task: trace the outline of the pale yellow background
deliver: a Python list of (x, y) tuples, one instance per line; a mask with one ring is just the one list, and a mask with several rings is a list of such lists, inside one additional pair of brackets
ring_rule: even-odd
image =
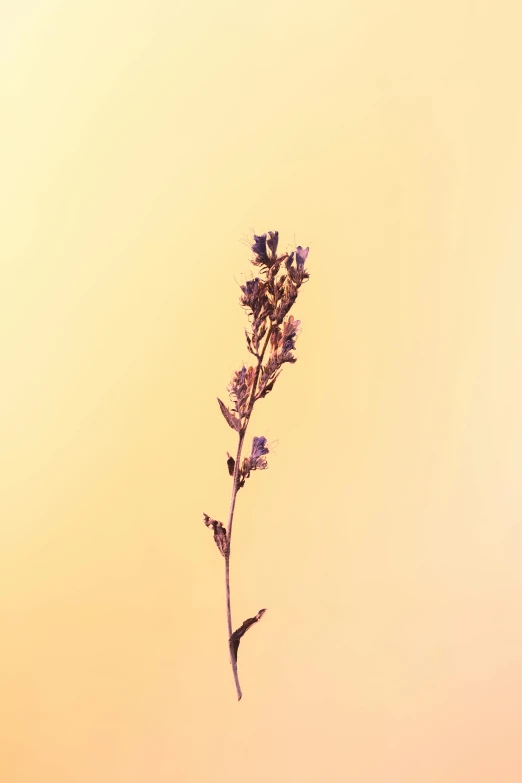
[[(522, 64), (520, 3), (453, 0), (338, 2), (146, 0), (4, 0), (0, 13), (1, 119), (0, 656), (0, 780), (4, 783), (193, 783), (202, 781), (301, 783), (518, 783), (522, 778), (522, 314)], [(246, 354), (237, 285), (249, 271), (246, 238), (251, 230), (279, 229), (283, 246), (310, 243), (310, 280), (294, 309), (303, 324), (297, 365), (286, 368), (273, 394), (259, 405), (251, 431), (277, 442), (267, 473), (254, 476), (239, 497), (232, 570), (234, 623), (267, 606), (266, 618), (242, 642), (239, 661), (245, 699), (238, 705), (227, 662), (222, 560), (201, 520), (203, 511), (224, 520), (230, 488), (224, 459), (235, 442), (215, 403)]]

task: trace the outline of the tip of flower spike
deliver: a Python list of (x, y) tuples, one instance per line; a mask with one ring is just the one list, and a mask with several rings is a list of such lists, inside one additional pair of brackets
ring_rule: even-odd
[(277, 256), (278, 238), (278, 231), (269, 231), (267, 237), (266, 242), (267, 246), (270, 251), (272, 260), (275, 260)]
[(251, 246), (254, 255), (261, 257), (266, 257), (266, 241), (267, 237), (266, 233), (259, 235), (253, 234), (253, 243)]
[(277, 251), (279, 236), (278, 231), (270, 231), (260, 235), (253, 234), (253, 242), (251, 246), (254, 256), (252, 263), (257, 266), (271, 268), (277, 262)]

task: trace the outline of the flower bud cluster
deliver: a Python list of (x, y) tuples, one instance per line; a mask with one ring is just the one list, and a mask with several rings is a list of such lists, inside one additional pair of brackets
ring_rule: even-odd
[(287, 316), (295, 301), (302, 283), (310, 277), (305, 267), (309, 248), (303, 249), (300, 245), (293, 253), (277, 256), (278, 232), (272, 231), (259, 236), (254, 235), (252, 264), (260, 268), (260, 276), (247, 281), (241, 288), (242, 293), (240, 301), (250, 314), (251, 333), (246, 332), (248, 350), (259, 359), (265, 358), (260, 355), (262, 340), (270, 329), (270, 354), (266, 363), (261, 370), (259, 383), (255, 393), (255, 400), (264, 397), (272, 389), (282, 364), (296, 361), (291, 351), (295, 349), (295, 342), (299, 321)]
[(243, 365), (241, 370), (235, 372), (231, 381), (227, 388), (230, 398), (234, 405), (233, 410), (242, 418), (246, 415), (249, 401), (255, 377), (255, 369), (251, 366), (247, 368)]
[(299, 246), (291, 253), (277, 254), (279, 234), (275, 230), (259, 236), (254, 235), (252, 264), (258, 268), (258, 275), (241, 286), (240, 304), (248, 310), (251, 332), (245, 330), (248, 350), (256, 359), (253, 366), (243, 366), (235, 372), (227, 388), (232, 404), (229, 408), (218, 397), (218, 403), (223, 417), (238, 436), (236, 459), (227, 452), (227, 470), (232, 479), (232, 494), (227, 527), (207, 514), (203, 515), (204, 524), (213, 531), (214, 540), (221, 555), (225, 558), (228, 639), (230, 657), (238, 698), (242, 697), (237, 668), (237, 655), (240, 641), (247, 630), (261, 618), (266, 610), (262, 609), (232, 632), (229, 570), (230, 566), (232, 527), (237, 493), (253, 470), (266, 470), (269, 451), (266, 438), (262, 436), (253, 437), (251, 453), (240, 462), (248, 425), (255, 402), (271, 391), (285, 363), (295, 363), (294, 350), (300, 324), (289, 312), (295, 301), (302, 283), (310, 277), (305, 267), (309, 249)]
[(264, 397), (271, 391), (285, 363), (294, 363), (296, 359), (293, 353), (300, 323), (288, 314), (297, 298), (301, 285), (310, 278), (305, 266), (309, 249), (298, 246), (295, 251), (277, 256), (279, 234), (276, 230), (260, 235), (254, 235), (252, 264), (259, 268), (259, 274), (240, 286), (241, 290), (240, 303), (248, 311), (251, 331), (245, 330), (248, 351), (257, 358), (257, 367), (243, 367), (236, 372), (227, 388), (232, 402), (230, 410), (219, 400), (222, 412), (230, 426), (239, 432), (250, 415), (251, 407), (255, 401)]
[(271, 231), (267, 233), (259, 236), (254, 234), (254, 242), (251, 248), (254, 254), (252, 261), (254, 265), (261, 267), (265, 269), (269, 269), (277, 262), (277, 249), (279, 236), (277, 231)]
[(251, 325), (252, 329), (250, 335), (245, 329), (248, 350), (257, 357), (259, 354), (260, 343), (266, 333), (267, 326), (267, 322), (270, 317), (271, 311), (268, 287), (268, 282), (257, 277), (248, 281), (241, 287), (242, 295), (239, 302), (250, 311), (251, 317)]
[(256, 400), (265, 397), (273, 388), (274, 384), (282, 370), (282, 366), (286, 363), (296, 363), (296, 358), (292, 352), (295, 350), (295, 340), (299, 332), (300, 321), (294, 319), (292, 315), (285, 319), (281, 326), (276, 325), (271, 332), (270, 345), (270, 354), (268, 360), (262, 367), (257, 387)]

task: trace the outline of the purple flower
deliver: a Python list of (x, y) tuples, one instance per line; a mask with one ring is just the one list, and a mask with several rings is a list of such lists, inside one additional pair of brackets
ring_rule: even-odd
[(259, 287), (259, 278), (255, 278), (247, 281), (245, 285), (240, 287), (243, 292), (243, 299), (245, 300), (245, 304), (250, 303), (253, 298), (257, 295)]
[(294, 316), (290, 316), (283, 324), (283, 330), (281, 338), (283, 345), (283, 353), (287, 354), (294, 350), (295, 350), (295, 342), (300, 324), (300, 320), (294, 320)]
[(307, 259), (309, 251), (309, 246), (305, 250), (299, 245), (296, 250), (296, 262), (298, 271), (303, 271), (305, 263)]
[(255, 318), (259, 318), (267, 304), (266, 289), (266, 283), (257, 277), (247, 281), (245, 285), (240, 286), (241, 291), (240, 302), (241, 305), (250, 309)]
[(262, 437), (254, 437), (253, 439), (251, 456), (250, 457), (251, 469), (264, 470), (267, 466), (267, 461), (265, 455), (269, 453), (269, 449), (265, 446), (267, 442), (265, 437), (261, 436)]
[(240, 415), (240, 417), (244, 416), (248, 407), (248, 401), (251, 390), (251, 385), (254, 379), (255, 371), (253, 367), (247, 368), (243, 365), (240, 371), (235, 371), (231, 381), (227, 387), (230, 398), (234, 404), (232, 410)]
[(269, 231), (267, 236), (266, 243), (271, 254), (272, 259), (275, 260), (277, 256), (278, 236), (278, 231)]
[(255, 257), (253, 263), (257, 265), (262, 265), (269, 266), (269, 261), (267, 253), (267, 237), (266, 233), (259, 236), (254, 234), (254, 242), (251, 247)]
[(254, 242), (251, 247), (255, 257), (252, 259), (252, 263), (257, 266), (263, 266), (269, 269), (275, 265), (277, 260), (278, 231), (271, 231), (258, 236), (254, 234)]

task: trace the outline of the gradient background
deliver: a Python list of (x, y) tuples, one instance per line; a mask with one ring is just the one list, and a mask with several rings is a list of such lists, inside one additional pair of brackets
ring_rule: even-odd
[[(0, 620), (0, 779), (6, 783), (328, 782), (383, 783), (518, 783), (522, 778), (521, 720), (522, 708), (522, 316), (522, 90), (521, 13), (517, 2), (348, 2), (124, 0), (79, 2), (11, 0), (1, 8), (2, 125), (1, 256)], [(230, 490), (224, 455), (236, 443), (215, 403), (246, 353), (237, 284), (250, 269), (244, 240), (251, 230), (279, 229), (282, 245), (310, 244), (310, 278), (294, 310), (303, 323), (296, 367), (287, 367), (273, 395), (258, 406), (251, 432), (278, 442), (267, 473), (254, 476), (239, 497), (232, 568), (234, 626), (266, 606), (268, 614), (241, 644), (239, 661), (244, 700), (236, 703), (226, 644), (223, 563), (202, 520), (202, 511), (225, 520)]]

